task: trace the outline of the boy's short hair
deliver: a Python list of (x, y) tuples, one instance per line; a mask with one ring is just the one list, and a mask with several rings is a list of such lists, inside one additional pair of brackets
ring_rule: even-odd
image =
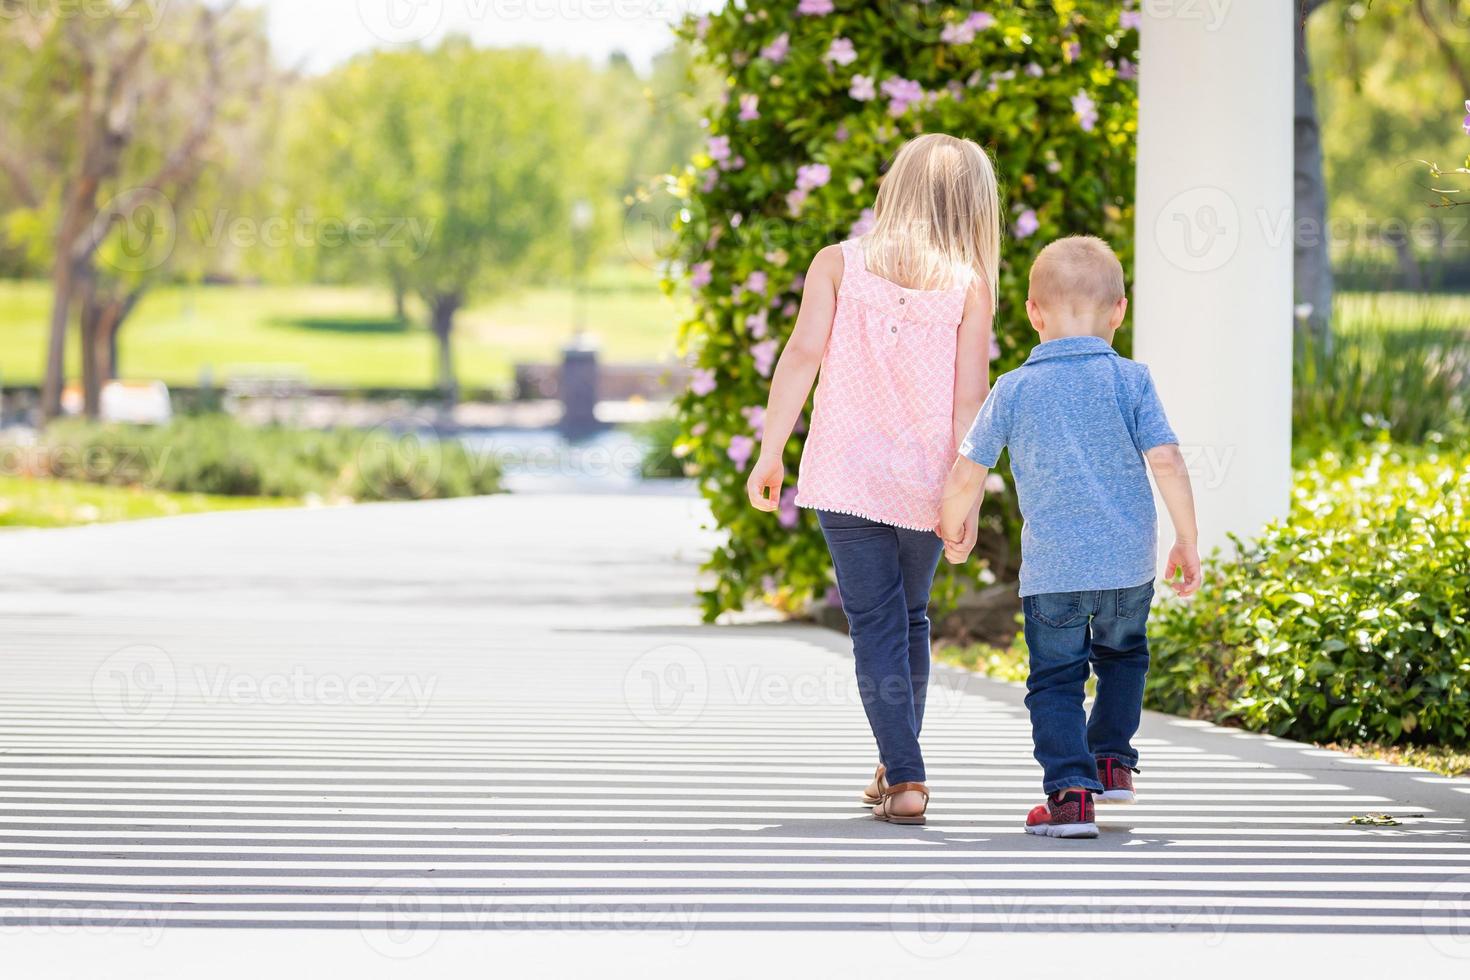
[(1032, 267), (1030, 277), (1030, 298), (1042, 307), (1059, 307), (1107, 309), (1125, 297), (1124, 274), (1118, 258), (1106, 242), (1094, 236), (1072, 236), (1049, 243), (1038, 255)]

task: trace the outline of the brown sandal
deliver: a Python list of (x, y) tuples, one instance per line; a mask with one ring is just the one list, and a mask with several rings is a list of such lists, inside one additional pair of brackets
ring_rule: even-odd
[(918, 782), (907, 782), (885, 786), (882, 801), (873, 813), (875, 819), (900, 825), (924, 825), (926, 821), (925, 811), (917, 815), (898, 815), (889, 812), (889, 802), (891, 798), (902, 793), (911, 791), (921, 793), (924, 798), (926, 811), (929, 803), (930, 795), (925, 784)]
[(882, 801), (882, 791), (887, 785), (885, 777), (886, 769), (881, 763), (876, 767), (874, 779), (879, 788), (879, 796), (870, 796), (865, 788), (862, 798), (862, 804), (869, 807), (878, 806)]

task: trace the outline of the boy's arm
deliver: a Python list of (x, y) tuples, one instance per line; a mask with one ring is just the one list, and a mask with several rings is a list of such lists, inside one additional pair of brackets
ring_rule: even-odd
[(961, 456), (955, 462), (946, 481), (941, 502), (941, 512), (939, 534), (944, 541), (946, 558), (953, 564), (961, 564), (967, 559), (974, 543), (970, 538), (972, 524), (983, 500), (985, 484), (990, 469)]
[[(1164, 444), (1148, 450), (1145, 455), (1173, 525), (1176, 539), (1166, 563), (1165, 574), (1166, 583), (1181, 597), (1192, 595), (1202, 585), (1202, 573), (1197, 544), (1198, 536), (1195, 508), (1191, 484), (1185, 461), (1177, 444)], [(1182, 573), (1182, 581), (1174, 581)]]
[(809, 395), (827, 346), (835, 316), (837, 289), (844, 268), (839, 246), (828, 246), (818, 253), (807, 274), (797, 322), (774, 371), (765, 419), (761, 451), (747, 482), (747, 492), (751, 504), (759, 510), (773, 512), (778, 510), (785, 473), (782, 457), (787, 443)]

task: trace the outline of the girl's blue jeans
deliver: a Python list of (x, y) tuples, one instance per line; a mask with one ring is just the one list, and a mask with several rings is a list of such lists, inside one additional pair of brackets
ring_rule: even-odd
[(943, 545), (936, 533), (908, 530), (854, 516), (821, 511), (817, 514), (835, 566), (839, 594), (850, 626), (859, 691), (889, 784), (924, 780), (926, 776), (919, 741), (930, 669), (929, 596)]
[[(1031, 718), (1035, 757), (1044, 769), (1043, 790), (1048, 794), (1071, 786), (1099, 791), (1103, 788), (1097, 777), (1097, 760), (1112, 758), (1136, 768), (1138, 758), (1131, 743), (1140, 723), (1149, 652), (1146, 629), (1154, 590), (1153, 581), (1140, 586), (1114, 590), (1041, 594), (1024, 597), (1025, 633), (1030, 662), (1026, 702)], [(1090, 670), (1097, 676), (1097, 691), (1090, 718), (1084, 711), (1084, 689)]]

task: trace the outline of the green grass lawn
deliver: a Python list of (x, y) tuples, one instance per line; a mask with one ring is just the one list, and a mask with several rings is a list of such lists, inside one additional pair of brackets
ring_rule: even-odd
[(1461, 331), (1470, 330), (1470, 295), (1450, 294), (1420, 294), (1400, 292), (1344, 293), (1338, 295), (1336, 329), (1344, 331), (1373, 327), (1413, 330), (1436, 327)]
[[(411, 308), (413, 322), (404, 326), (393, 319), (389, 292), (373, 288), (322, 286), (204, 286), (159, 288), (147, 295), (121, 336), (121, 374), (131, 379), (160, 379), (176, 385), (195, 385), (206, 367), (218, 383), (235, 374), (266, 369), (301, 371), (313, 384), (364, 387), (427, 387), (432, 384), (435, 348), (420, 311)], [(509, 383), (514, 362), (554, 360), (571, 333), (575, 312), (575, 295), (568, 287), (537, 287), (471, 306), (459, 315), (456, 337), (460, 382), (467, 387), (503, 387)], [(587, 322), (610, 361), (653, 361), (668, 357), (675, 347), (676, 328), (688, 305), (661, 295), (656, 271), (631, 263), (601, 267), (592, 278), (587, 299)], [(36, 384), (40, 374), (50, 301), (46, 282), (0, 281), (0, 383)], [(68, 354), (75, 365), (75, 344)]]
[(295, 506), (300, 502), (279, 498), (234, 497), (168, 493), (133, 487), (115, 487), (61, 480), (0, 476), (0, 528), (21, 527), (50, 528), (227, 510)]

